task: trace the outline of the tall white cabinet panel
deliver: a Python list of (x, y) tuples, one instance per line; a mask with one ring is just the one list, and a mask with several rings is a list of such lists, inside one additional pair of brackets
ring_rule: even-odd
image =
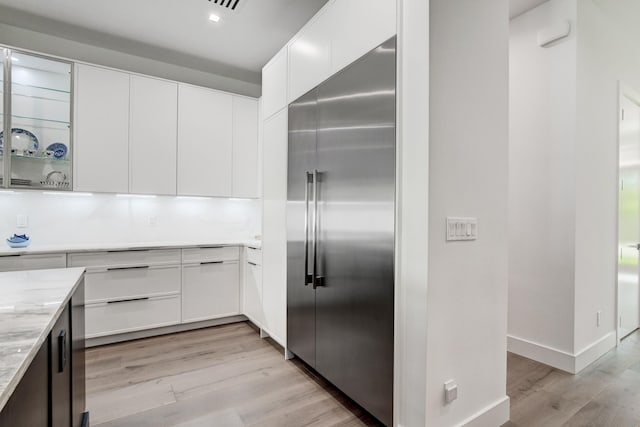
[(75, 69), (76, 81), (75, 92), (74, 187), (75, 191), (87, 191), (121, 193), (127, 193), (129, 188), (128, 180), (129, 172), (129, 74), (81, 64), (77, 64)]
[(228, 197), (232, 195), (232, 95), (207, 89), (180, 84), (178, 99), (178, 153), (177, 172), (178, 194), (189, 196), (213, 196)]
[(277, 342), (286, 347), (286, 244), (287, 159), (288, 123), (288, 109), (284, 109), (264, 123), (263, 134), (263, 175), (263, 229), (262, 252), (262, 293), (264, 317), (263, 327)]
[(258, 152), (259, 148), (258, 139), (258, 100), (256, 99), (233, 96), (233, 168), (232, 193), (234, 197), (249, 198), (257, 198), (259, 193), (258, 188), (258, 175), (259, 171), (258, 162)]
[(286, 45), (263, 69), (262, 78), (263, 84), (262, 91), (262, 114), (265, 119), (270, 117), (288, 104), (287, 99), (288, 71), (288, 48)]
[(330, 20), (331, 14), (322, 9), (312, 21), (303, 28), (289, 46), (288, 102), (290, 103), (329, 77), (331, 73), (331, 34), (334, 29)]
[[(332, 30), (329, 34), (331, 38), (331, 74), (334, 74), (396, 34), (396, 0), (341, 0), (333, 3), (327, 11)], [(366, 25), (356, 25), (363, 17), (362, 11), (366, 9)]]
[(131, 77), (130, 88), (129, 176), (129, 192), (137, 194), (176, 195), (177, 111), (177, 83), (133, 75)]

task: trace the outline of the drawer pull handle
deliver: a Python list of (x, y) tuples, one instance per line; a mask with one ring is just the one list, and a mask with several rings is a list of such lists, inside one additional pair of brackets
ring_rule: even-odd
[(223, 261), (213, 261), (209, 262), (201, 262), (200, 265), (204, 265), (217, 264), (222, 264), (225, 262)]
[(225, 247), (223, 246), (202, 246), (204, 247), (200, 247), (200, 249), (221, 249)]
[(150, 250), (151, 249), (143, 248), (134, 248), (132, 249), (114, 250), (110, 250), (106, 252), (109, 253), (114, 253), (133, 252), (149, 252)]
[(147, 297), (143, 297), (141, 298), (137, 298), (120, 300), (112, 301), (108, 301), (107, 304), (111, 304), (122, 303), (140, 301), (148, 300), (151, 298)]
[(253, 247), (249, 246), (248, 249), (257, 250), (259, 249), (257, 247)]
[(253, 266), (257, 266), (257, 264), (253, 262), (249, 261), (248, 264)]
[(117, 267), (107, 268), (107, 271), (130, 270), (137, 269), (148, 269), (151, 267), (149, 266), (133, 266), (131, 267)]

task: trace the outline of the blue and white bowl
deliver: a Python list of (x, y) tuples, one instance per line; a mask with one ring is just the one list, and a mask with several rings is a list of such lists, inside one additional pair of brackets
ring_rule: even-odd
[(6, 239), (8, 246), (12, 248), (25, 248), (29, 246), (30, 242), (30, 238), (26, 234), (22, 235), (19, 235), (15, 234), (11, 237)]

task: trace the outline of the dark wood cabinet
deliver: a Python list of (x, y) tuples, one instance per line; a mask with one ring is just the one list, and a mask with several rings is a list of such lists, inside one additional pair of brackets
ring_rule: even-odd
[(84, 280), (79, 286), (54, 326), (7, 403), (0, 413), (0, 427), (81, 427), (88, 426), (88, 416), (85, 412), (85, 361), (84, 328)]

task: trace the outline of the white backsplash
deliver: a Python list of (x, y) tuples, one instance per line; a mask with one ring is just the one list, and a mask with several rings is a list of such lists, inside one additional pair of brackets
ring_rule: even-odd
[[(252, 239), (261, 233), (261, 203), (257, 200), (206, 198), (154, 197), (150, 198), (134, 197), (123, 197), (107, 194), (96, 194), (85, 196), (28, 191), (0, 191), (0, 235), (3, 239), (16, 233), (29, 235), (32, 240), (32, 247), (38, 245), (71, 245), (174, 242), (185, 243), (199, 243), (218, 240)], [(28, 215), (28, 227), (17, 228), (17, 215)]]

